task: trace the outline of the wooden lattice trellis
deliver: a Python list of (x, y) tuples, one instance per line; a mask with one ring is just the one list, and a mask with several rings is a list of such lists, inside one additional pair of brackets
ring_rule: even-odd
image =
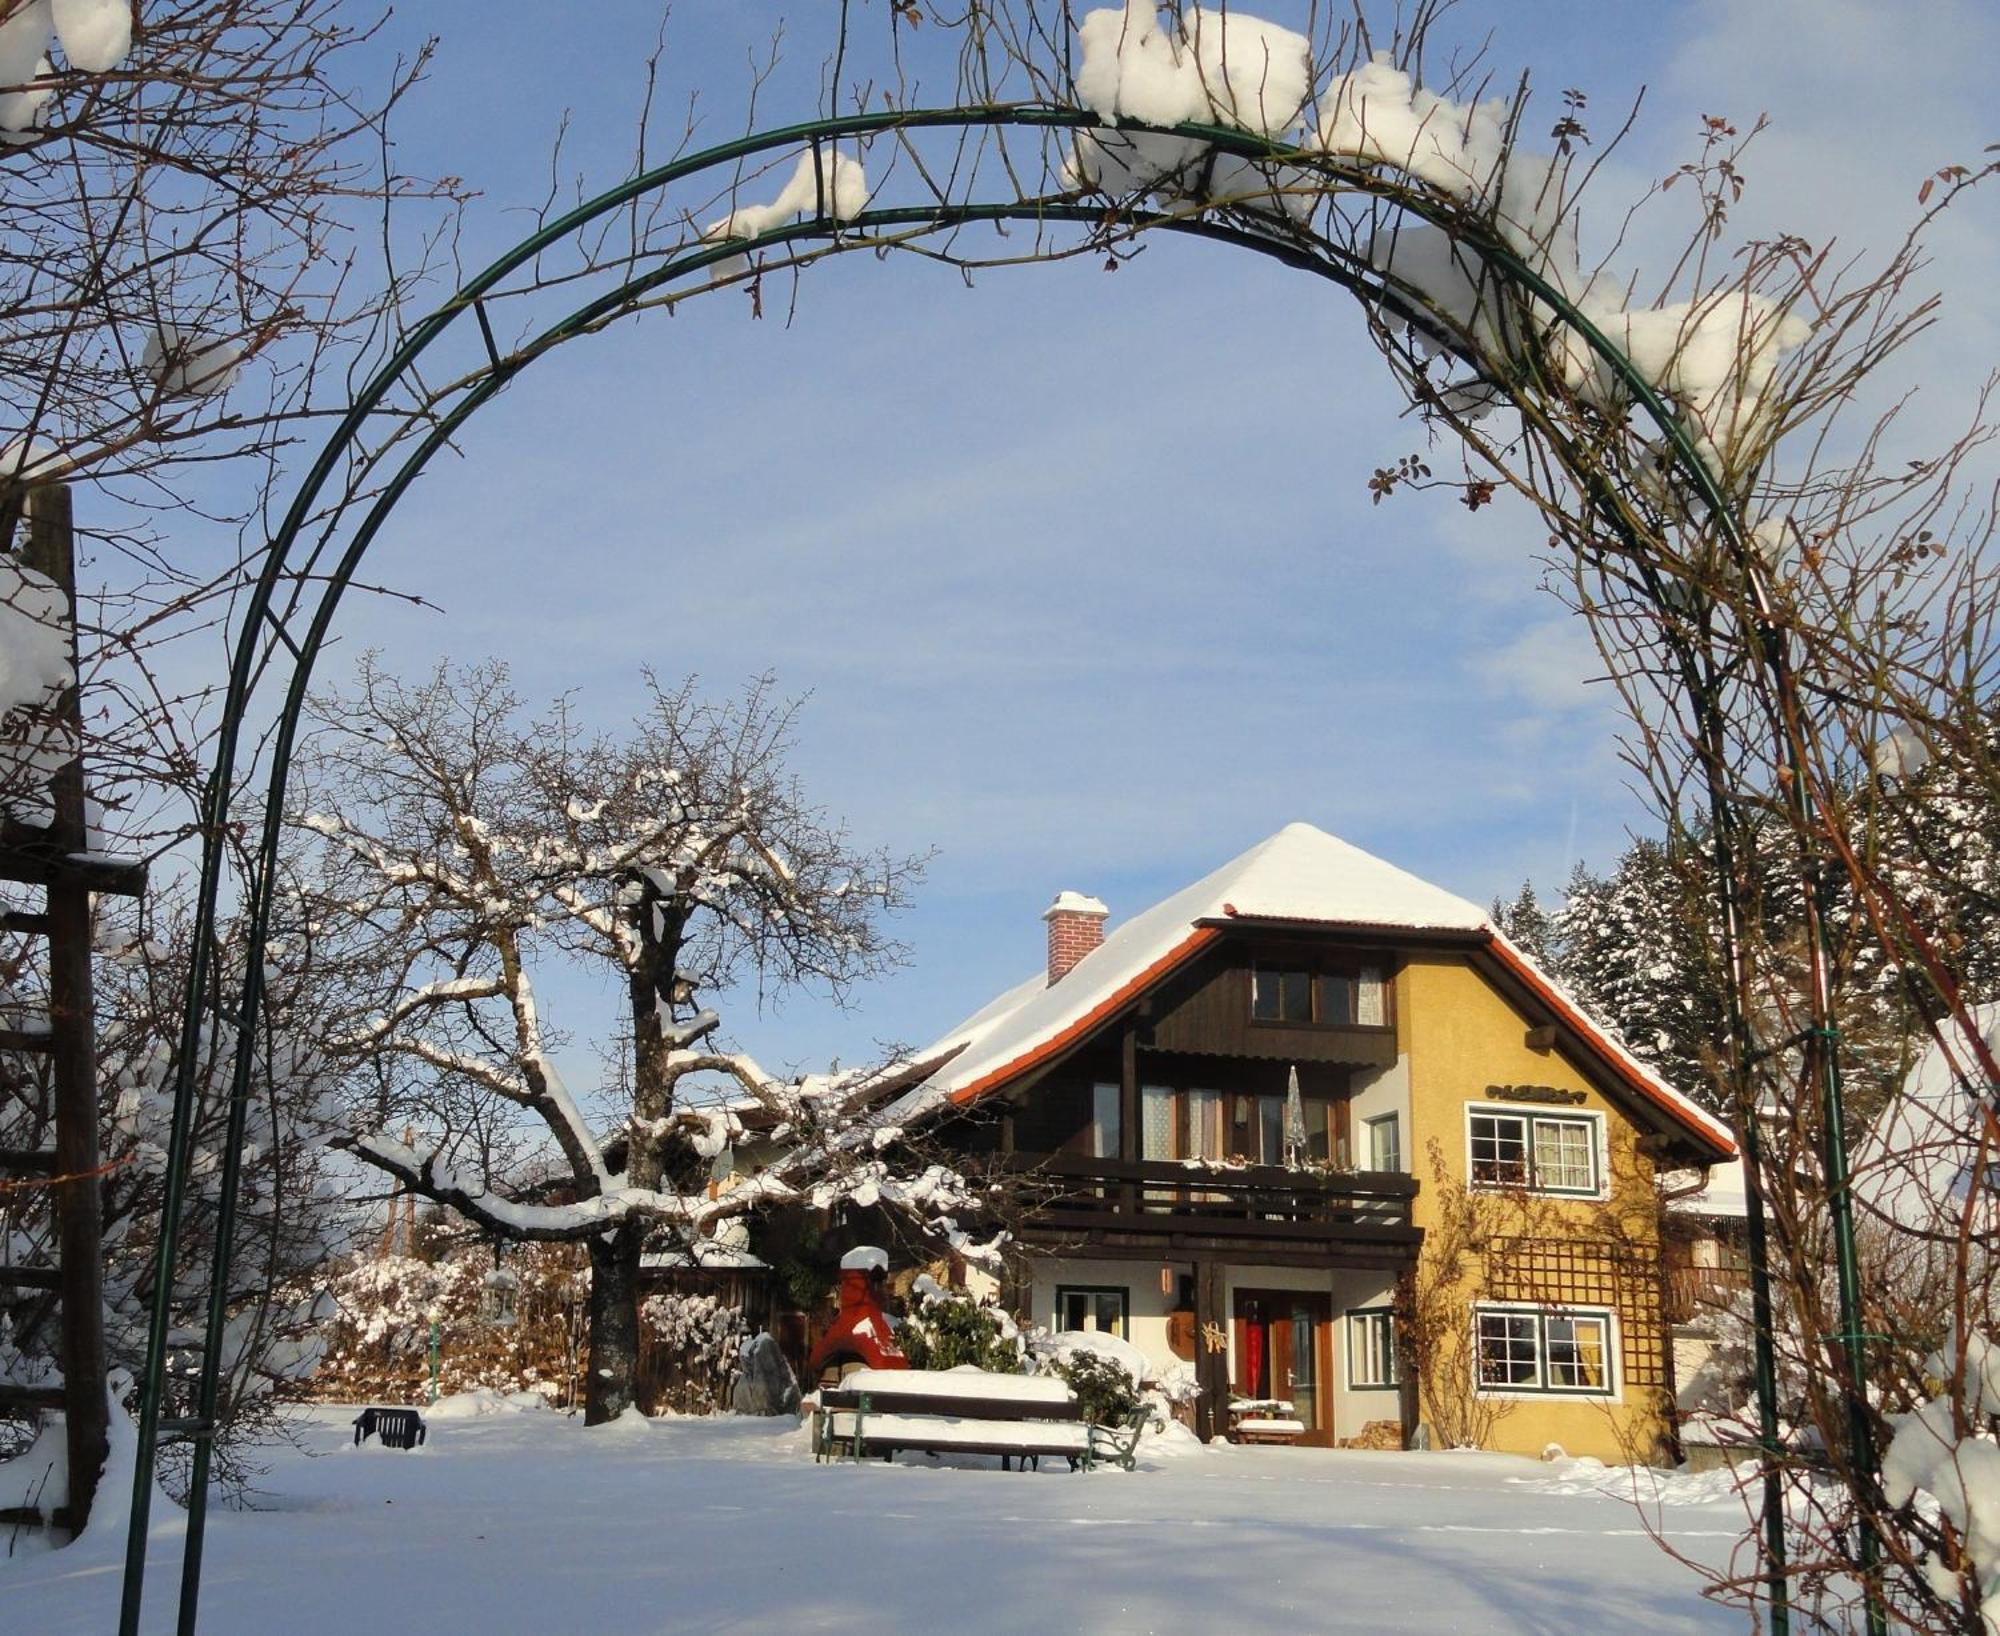
[(1601, 1240), (1509, 1236), (1492, 1240), (1488, 1266), (1488, 1292), (1492, 1299), (1568, 1309), (1610, 1309), (1619, 1319), (1621, 1381), (1630, 1388), (1670, 1387), (1659, 1269), (1653, 1255), (1638, 1248)]

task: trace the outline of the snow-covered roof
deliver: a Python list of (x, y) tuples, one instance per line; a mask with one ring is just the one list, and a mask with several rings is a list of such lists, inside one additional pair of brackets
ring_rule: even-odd
[(1477, 933), (1515, 977), (1560, 1013), (1642, 1094), (1725, 1153), (1734, 1151), (1728, 1130), (1653, 1074), (1585, 1016), (1579, 1007), (1494, 928), (1483, 909), (1309, 824), (1295, 821), (1191, 885), (1118, 926), (1052, 986), (1041, 972), (995, 999), (916, 1056), (942, 1064), (883, 1113), (887, 1124), (909, 1123), (946, 1103), (966, 1102), (1078, 1039), (1129, 1000), (1221, 936), (1229, 922), (1294, 924), (1335, 930)]
[[(1671, 1198), (1668, 1207), (1673, 1213), (1710, 1218), (1744, 1219), (1747, 1215), (1747, 1198), (1742, 1158), (1738, 1157), (1711, 1167), (1699, 1189)], [(1674, 1177), (1662, 1178), (1669, 1187), (1673, 1187)]]
[[(1934, 1040), (1917, 1058), (1905, 1080), (1857, 1147), (1853, 1172), (1855, 1193), (1863, 1204), (1904, 1228), (1937, 1227), (1942, 1213), (1946, 1230), (1955, 1229), (1977, 1164), (1984, 1117), (1983, 1097), (1972, 1087), (1984, 1085), (1971, 1049), (1949, 1022), (1939, 1025), (1945, 1042)], [(1989, 1050), (2000, 1051), (2000, 1004), (1974, 1007), (1973, 1019)]]

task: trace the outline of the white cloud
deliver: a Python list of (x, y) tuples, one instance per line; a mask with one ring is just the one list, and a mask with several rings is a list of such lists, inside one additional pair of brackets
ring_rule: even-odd
[(1603, 702), (1609, 689), (1589, 686), (1590, 679), (1604, 675), (1604, 666), (1582, 618), (1565, 615), (1525, 625), (1512, 639), (1470, 659), (1468, 668), (1489, 686), (1541, 711), (1564, 712), (1598, 708)]

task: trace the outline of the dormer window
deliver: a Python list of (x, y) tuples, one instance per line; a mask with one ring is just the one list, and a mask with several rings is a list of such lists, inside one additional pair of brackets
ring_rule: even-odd
[(1253, 1021), (1305, 1025), (1383, 1027), (1386, 1022), (1382, 975), (1380, 966), (1318, 969), (1274, 963), (1255, 965), (1251, 975), (1251, 1016)]
[(1316, 1020), (1314, 1001), (1314, 974), (1308, 971), (1278, 969), (1260, 966), (1253, 971), (1252, 1000), (1252, 1015), (1255, 1020), (1282, 1022), (1311, 1022)]

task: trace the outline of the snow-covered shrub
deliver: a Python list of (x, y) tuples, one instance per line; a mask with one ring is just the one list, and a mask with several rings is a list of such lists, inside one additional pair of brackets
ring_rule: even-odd
[(1102, 1353), (1081, 1349), (1072, 1349), (1055, 1358), (1052, 1367), (1070, 1386), (1078, 1400), (1086, 1423), (1097, 1425), (1122, 1425), (1141, 1404), (1140, 1394), (1128, 1370)]
[(753, 1333), (741, 1309), (712, 1294), (667, 1292), (649, 1297), (641, 1304), (642, 1340), (642, 1380), (652, 1388), (652, 1408), (705, 1414), (726, 1407), (739, 1370), (742, 1347)]
[(918, 1306), (899, 1326), (896, 1339), (913, 1368), (943, 1370), (967, 1365), (1001, 1373), (1023, 1373), (1025, 1357), (1018, 1331), (1010, 1318), (995, 1305), (960, 1292), (925, 1291), (918, 1294)]
[(1881, 1478), (1888, 1503), (1928, 1512), (1941, 1538), (1919, 1565), (1931, 1589), (1946, 1606), (1957, 1605), (1977, 1617), (1986, 1632), (2000, 1631), (2000, 1350), (1985, 1334), (1968, 1333), (1963, 1349), (1949, 1348), (1926, 1361), (1938, 1392), (1912, 1412), (1888, 1417), (1893, 1434), (1882, 1461)]

